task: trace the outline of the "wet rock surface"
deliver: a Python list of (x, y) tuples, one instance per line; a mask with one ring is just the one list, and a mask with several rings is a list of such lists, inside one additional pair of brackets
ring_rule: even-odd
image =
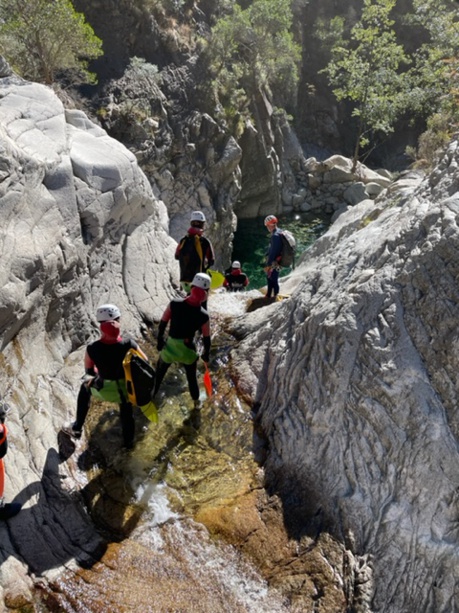
[[(105, 550), (94, 564), (68, 571), (46, 586), (39, 599), (52, 610), (78, 610), (78, 603), (83, 603), (88, 611), (108, 610), (103, 606), (122, 611), (140, 610), (157, 612), (164, 611), (303, 611), (320, 604), (320, 611), (346, 612), (347, 598), (344, 582), (346, 551), (326, 533), (294, 540), (288, 535), (284, 523), (285, 513), (279, 498), (268, 494), (263, 486), (264, 473), (254, 457), (263, 455), (264, 442), (255, 431), (250, 408), (237, 398), (234, 387), (224, 378), (213, 375), (215, 392), (199, 412), (193, 410), (187, 393), (163, 397), (159, 425), (150, 424), (140, 413), (136, 416), (139, 430), (135, 449), (127, 453), (119, 450), (120, 434), (116, 412), (102, 403), (94, 403), (83, 440), (75, 445), (65, 436), (60, 442), (61, 455), (66, 454), (73, 475), (80, 474), (79, 482), (87, 481), (77, 494), (105, 540)], [(169, 385), (168, 393), (184, 385), (183, 375), (178, 369)]]

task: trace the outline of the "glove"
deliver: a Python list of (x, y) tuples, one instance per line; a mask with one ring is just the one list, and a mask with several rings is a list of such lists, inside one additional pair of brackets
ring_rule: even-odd
[(92, 387), (98, 391), (99, 391), (103, 388), (104, 384), (104, 380), (100, 376), (96, 375), (93, 379), (91, 383), (90, 382), (90, 387)]
[(94, 387), (95, 389), (99, 391), (103, 386), (104, 384), (104, 380), (98, 375), (94, 375), (86, 374), (82, 377), (83, 383), (88, 389)]
[(160, 336), (162, 337), (158, 337), (157, 342), (157, 347), (158, 351), (160, 351), (164, 348), (165, 344), (165, 342), (164, 337)]

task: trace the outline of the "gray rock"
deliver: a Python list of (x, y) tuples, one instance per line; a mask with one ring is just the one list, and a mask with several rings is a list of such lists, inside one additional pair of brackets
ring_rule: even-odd
[(368, 578), (367, 604), (371, 610), (393, 613), (417, 611), (448, 613), (458, 607), (459, 535), (456, 526), (459, 465), (457, 403), (459, 388), (456, 359), (459, 284), (459, 214), (457, 144), (449, 148), (449, 165), (444, 159), (442, 176), (433, 187), (429, 178), (408, 190), (402, 203), (389, 194), (384, 200), (362, 202), (340, 215), (329, 231), (311, 247), (295, 270), (281, 283), (281, 293), (292, 297), (238, 319), (236, 332), (241, 341), (232, 355), (233, 367), (242, 389), (259, 408), (257, 418), (270, 443), (265, 471), (270, 487), (290, 502), (296, 499), (297, 515), (312, 528), (319, 525), (346, 541), (352, 533), (353, 551), (367, 556), (374, 567), (373, 579)]
[(157, 321), (178, 283), (178, 268), (173, 256), (176, 242), (167, 235), (168, 218), (165, 206), (154, 197), (147, 179), (137, 165), (134, 155), (78, 111), (66, 111), (51, 89), (16, 78), (0, 79), (0, 132), (2, 137), (0, 199), (0, 246), (2, 257), (0, 273), (0, 338), (2, 350), (2, 372), (0, 376), (0, 392), (13, 408), (8, 418), (10, 447), (5, 459), (6, 471), (5, 500), (23, 502), (23, 510), (7, 524), (0, 522), (2, 597), (10, 602), (30, 598), (31, 577), (49, 578), (61, 572), (62, 566), (75, 567), (98, 559), (103, 543), (76, 496), (70, 494), (75, 487), (71, 462), (64, 462), (57, 452), (57, 433), (63, 423), (74, 416), (76, 394), (83, 369), (83, 350), (88, 340), (98, 338), (94, 312), (98, 304), (112, 301), (121, 307), (123, 330), (140, 339), (141, 323)]
[(344, 200), (349, 204), (354, 205), (368, 198), (368, 194), (365, 187), (364, 183), (360, 182), (356, 182), (351, 185), (344, 190), (343, 195)]
[(0, 56), (0, 78), (8, 77), (12, 75), (14, 73), (13, 72), (9, 64), (3, 56)]

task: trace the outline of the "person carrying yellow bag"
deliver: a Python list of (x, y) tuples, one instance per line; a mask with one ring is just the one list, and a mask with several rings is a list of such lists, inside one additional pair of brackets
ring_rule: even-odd
[(215, 258), (213, 247), (209, 239), (203, 236), (206, 219), (204, 214), (200, 211), (191, 212), (190, 225), (186, 236), (181, 239), (176, 249), (175, 258), (179, 261), (180, 271), (180, 282), (183, 290), (188, 294), (190, 293), (192, 280), (197, 273), (206, 273), (210, 267), (214, 264)]
[(97, 309), (96, 318), (99, 323), (101, 335), (100, 339), (88, 345), (86, 351), (84, 361), (85, 375), (78, 394), (76, 420), (71, 424), (63, 426), (62, 431), (68, 435), (79, 440), (81, 436), (84, 423), (89, 410), (92, 396), (102, 400), (119, 404), (121, 425), (124, 445), (125, 449), (132, 449), (134, 445), (135, 426), (133, 414), (133, 407), (129, 400), (126, 385), (123, 361), (129, 349), (136, 349), (146, 361), (147, 357), (132, 338), (124, 339), (120, 334), (120, 320), (121, 314), (119, 308), (112, 304), (104, 304)]

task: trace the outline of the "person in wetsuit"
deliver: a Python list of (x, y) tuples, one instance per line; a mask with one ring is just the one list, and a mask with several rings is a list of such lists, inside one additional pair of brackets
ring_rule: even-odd
[(271, 301), (275, 300), (280, 291), (279, 283), (279, 276), (280, 266), (279, 261), (282, 255), (282, 238), (280, 234), (280, 230), (277, 225), (279, 220), (273, 215), (269, 215), (265, 218), (264, 223), (271, 235), (269, 247), (266, 258), (266, 265), (264, 269), (267, 277), (267, 289), (266, 300)]
[(130, 348), (137, 349), (146, 361), (147, 357), (132, 338), (123, 338), (120, 334), (120, 321), (121, 313), (117, 306), (112, 304), (104, 304), (97, 309), (96, 318), (100, 325), (101, 338), (87, 346), (84, 359), (85, 377), (78, 393), (76, 419), (72, 424), (63, 427), (62, 431), (78, 440), (81, 436), (83, 427), (90, 407), (91, 396), (110, 402), (118, 403), (120, 408), (120, 418), (124, 445), (125, 449), (131, 449), (134, 444), (135, 427), (132, 406), (129, 402), (126, 387), (123, 361)]
[[(190, 293), (186, 298), (172, 300), (165, 310), (159, 324), (157, 344), (160, 355), (157, 365), (155, 387), (153, 397), (156, 395), (167, 371), (173, 362), (182, 363), (185, 369), (190, 394), (194, 402), (195, 409), (200, 407), (199, 388), (197, 378), (197, 366), (199, 355), (196, 350), (195, 341), (195, 335), (198, 330), (202, 332), (204, 351), (201, 356), (204, 362), (209, 362), (210, 349), (211, 345), (209, 315), (201, 304), (206, 303), (211, 281), (210, 277), (204, 273), (199, 273), (194, 276), (191, 284)], [(169, 331), (166, 341), (164, 337), (166, 329), (169, 324)]]
[(225, 279), (223, 283), (223, 287), (228, 291), (234, 292), (243, 290), (248, 286), (249, 280), (246, 274), (242, 272), (241, 265), (239, 261), (234, 261), (229, 269), (226, 270), (225, 275)]
[(175, 257), (179, 262), (180, 272), (180, 282), (182, 288), (186, 294), (190, 294), (191, 284), (194, 277), (198, 272), (205, 273), (214, 264), (215, 258), (213, 247), (209, 239), (203, 236), (206, 219), (204, 215), (201, 211), (195, 211), (191, 213), (190, 222), (190, 227), (188, 230), (187, 235), (180, 240), (176, 248)]

